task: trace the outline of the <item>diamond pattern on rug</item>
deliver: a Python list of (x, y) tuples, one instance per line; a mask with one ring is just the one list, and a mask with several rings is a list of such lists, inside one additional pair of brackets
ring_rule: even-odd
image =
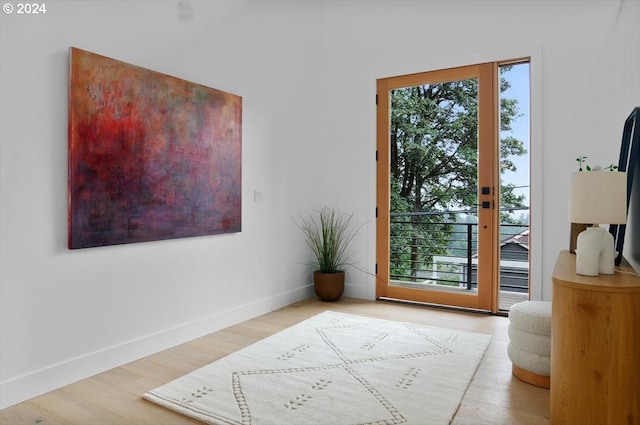
[[(305, 423), (309, 416), (309, 410), (316, 411), (331, 406), (332, 410), (339, 412), (348, 412), (355, 403), (362, 402), (372, 407), (367, 412), (359, 412), (357, 420), (361, 423), (395, 424), (405, 422), (395, 407), (389, 402), (359, 374), (347, 365), (336, 365), (317, 368), (311, 368), (240, 372), (234, 373), (234, 391), (239, 406), (246, 406), (241, 423), (251, 423), (251, 417), (279, 417), (285, 407), (287, 423)], [(287, 386), (276, 392), (271, 392), (267, 401), (262, 390), (266, 381), (278, 382), (287, 381)], [(273, 377), (278, 374), (287, 375)], [(345, 420), (341, 415), (340, 420)]]
[(409, 324), (391, 322), (390, 326), (383, 330), (369, 324), (363, 324), (318, 328), (317, 331), (326, 343), (344, 362), (375, 361), (387, 358), (400, 358), (408, 356), (423, 356), (449, 353), (451, 351), (433, 338), (421, 333)]
[(145, 394), (145, 399), (209, 424), (273, 424), (284, 425), (327, 424), (352, 424), (371, 425), (415, 424), (426, 425), (449, 424), (490, 342), (491, 336), (455, 331), (407, 323), (376, 319), (327, 311), (304, 321)]

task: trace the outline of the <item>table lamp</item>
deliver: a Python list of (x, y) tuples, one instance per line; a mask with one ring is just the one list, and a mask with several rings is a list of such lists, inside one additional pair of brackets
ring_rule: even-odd
[(624, 224), (626, 220), (627, 207), (626, 202), (626, 193), (627, 177), (625, 172), (599, 171), (580, 171), (572, 173), (569, 203), (569, 220), (572, 224), (572, 231), (575, 223), (594, 226), (588, 227), (577, 236), (575, 244), (576, 262), (576, 273), (581, 275), (594, 276), (601, 274), (615, 274), (615, 252), (613, 236), (598, 224)]

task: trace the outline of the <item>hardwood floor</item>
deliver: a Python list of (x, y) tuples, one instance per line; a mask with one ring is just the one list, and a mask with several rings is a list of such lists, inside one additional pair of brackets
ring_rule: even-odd
[(108, 371), (0, 411), (0, 424), (7, 425), (33, 424), (42, 425), (142, 424), (165, 425), (200, 423), (141, 399), (143, 393), (325, 310), (331, 310), (392, 320), (411, 322), (458, 330), (491, 334), (493, 340), (452, 422), (456, 425), (504, 424), (513, 425), (549, 425), (549, 391), (522, 382), (511, 375), (511, 365), (506, 352), (508, 319), (503, 317), (380, 301), (376, 302), (344, 298), (335, 303), (324, 303), (314, 299), (306, 300)]

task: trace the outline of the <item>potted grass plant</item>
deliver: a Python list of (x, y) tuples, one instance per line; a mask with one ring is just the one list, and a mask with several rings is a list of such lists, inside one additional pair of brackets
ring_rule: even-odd
[(353, 222), (353, 213), (345, 214), (336, 209), (325, 207), (319, 211), (312, 213), (309, 218), (301, 218), (295, 222), (305, 236), (306, 243), (311, 250), (315, 258), (310, 266), (314, 273), (314, 292), (323, 301), (336, 301), (341, 297), (344, 291), (345, 271), (351, 254), (348, 250), (349, 245), (353, 239), (359, 232), (362, 226), (356, 226)]

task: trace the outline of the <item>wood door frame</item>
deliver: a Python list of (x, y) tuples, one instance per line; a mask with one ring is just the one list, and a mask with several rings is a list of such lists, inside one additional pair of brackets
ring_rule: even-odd
[[(497, 167), (499, 157), (498, 88), (498, 62), (487, 63), (387, 78), (377, 79), (377, 186), (376, 190), (377, 202), (376, 225), (376, 298), (384, 297), (455, 306), (497, 312), (499, 284), (494, 283), (498, 280), (499, 198), (496, 193), (499, 188), (499, 175)], [(390, 117), (390, 104), (389, 93), (391, 89), (454, 81), (478, 77), (479, 91), (478, 110), (479, 154), (478, 166), (479, 170), (478, 186), (491, 186), (490, 196), (477, 199), (491, 202), (491, 209), (478, 209), (478, 232), (484, 229), (489, 233), (479, 238), (478, 255), (486, 266), (478, 269), (478, 282), (489, 282), (478, 286), (478, 296), (448, 292), (426, 291), (407, 288), (389, 286), (390, 228), (390, 151), (389, 139)]]

